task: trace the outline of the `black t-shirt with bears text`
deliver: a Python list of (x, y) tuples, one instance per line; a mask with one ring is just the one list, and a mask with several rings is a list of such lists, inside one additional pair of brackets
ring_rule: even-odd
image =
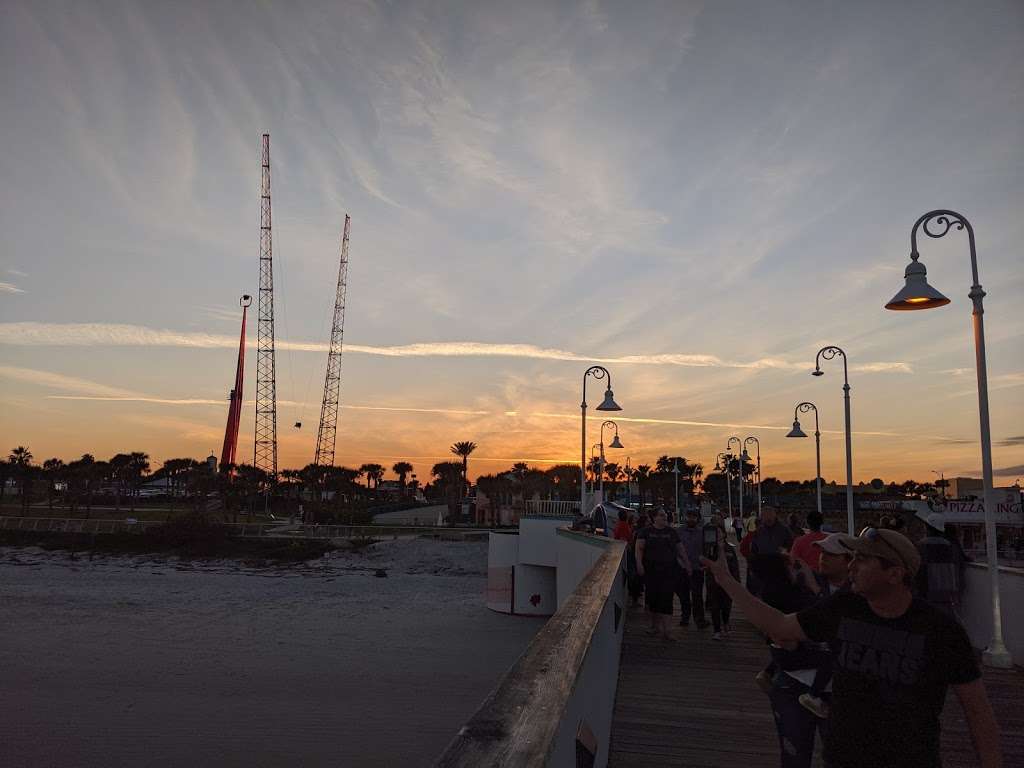
[(948, 686), (972, 682), (981, 676), (971, 644), (963, 627), (955, 620), (917, 597), (901, 617), (884, 619), (873, 612), (864, 596), (842, 591), (797, 613), (798, 621), (809, 640), (829, 643), (833, 654), (834, 671), (830, 721), (824, 755), (829, 766), (885, 766), (889, 768), (938, 768), (941, 764), (939, 753), (940, 716)]

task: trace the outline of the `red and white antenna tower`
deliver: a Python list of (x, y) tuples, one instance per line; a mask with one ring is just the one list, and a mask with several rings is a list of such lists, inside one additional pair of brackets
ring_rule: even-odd
[(277, 453), (276, 374), (275, 365), (273, 279), (271, 216), (269, 134), (262, 134), (261, 222), (260, 237), (260, 274), (258, 298), (257, 369), (254, 465), (276, 479), (278, 466)]
[(324, 393), (318, 433), (314, 465), (326, 467), (333, 466), (334, 462), (337, 423), (340, 399), (341, 365), (346, 298), (350, 226), (350, 217), (346, 214), (344, 225), (332, 328), (325, 380)]
[(243, 309), (235, 384), (229, 395), (230, 404), (220, 462), (221, 467), (235, 464), (243, 396), (245, 350), (246, 322), (247, 308), (253, 303), (250, 295), (243, 295), (240, 300), (240, 305)]

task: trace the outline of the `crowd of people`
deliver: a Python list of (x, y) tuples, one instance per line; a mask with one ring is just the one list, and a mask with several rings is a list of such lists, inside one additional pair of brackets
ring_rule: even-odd
[[(903, 517), (884, 517), (855, 536), (830, 531), (819, 513), (811, 511), (804, 521), (792, 514), (783, 523), (774, 507), (766, 506), (761, 513), (741, 521), (712, 515), (705, 521), (696, 509), (688, 510), (678, 527), (664, 507), (649, 514), (621, 510), (612, 535), (628, 544), (628, 585), (634, 606), (642, 600), (650, 616), (649, 635), (674, 643), (674, 606), (678, 600), (681, 626), (705, 630), (711, 624), (713, 640), (728, 639), (733, 604), (765, 635), (767, 663), (753, 681), (768, 697), (777, 727), (782, 768), (810, 768), (818, 736), (827, 768), (855, 766), (939, 767), (939, 717), (950, 685), (961, 702), (982, 767), (1001, 766), (998, 729), (983, 685), (976, 656), (957, 614), (963, 591), (965, 555), (938, 513), (923, 515), (915, 525), (924, 531), (916, 545), (908, 537)], [(741, 583), (740, 559), (746, 563), (745, 578)]]

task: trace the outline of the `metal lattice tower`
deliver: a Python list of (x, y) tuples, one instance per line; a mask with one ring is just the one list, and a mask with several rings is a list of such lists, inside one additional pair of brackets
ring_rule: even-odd
[(350, 217), (346, 215), (344, 225), (332, 328), (325, 380), (324, 394), (319, 425), (314, 465), (328, 467), (334, 464), (336, 433), (340, 396), (341, 366), (347, 283), (350, 224)]
[(255, 468), (267, 471), (275, 480), (277, 476), (277, 431), (273, 283), (270, 178), (269, 134), (262, 134), (261, 222), (260, 235), (260, 275), (258, 300), (257, 356), (256, 412), (254, 462)]

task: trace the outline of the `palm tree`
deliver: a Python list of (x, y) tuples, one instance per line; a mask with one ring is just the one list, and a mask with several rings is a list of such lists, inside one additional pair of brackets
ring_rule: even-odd
[(407, 475), (412, 472), (414, 468), (411, 463), (404, 461), (398, 461), (392, 467), (392, 471), (398, 476), (400, 487), (400, 492), (403, 498), (405, 494), (406, 480)]
[(128, 468), (132, 461), (130, 454), (119, 453), (112, 457), (107, 463), (109, 470), (110, 477), (113, 482), (115, 489), (115, 509), (120, 510), (121, 496), (126, 485)]
[(651, 474), (651, 466), (643, 464), (636, 467), (634, 471), (634, 476), (638, 486), (638, 491), (640, 498), (640, 509), (643, 510), (645, 506), (645, 497), (646, 485), (650, 478)]
[(382, 465), (375, 463), (365, 463), (359, 469), (360, 473), (365, 474), (367, 481), (367, 489), (373, 488), (376, 489), (383, 474), (385, 469)]
[(21, 497), (23, 509), (27, 509), (28, 503), (26, 495), (26, 490), (31, 463), (33, 455), (28, 449), (23, 446), (19, 446), (11, 450), (8, 460), (19, 480), (19, 489)]
[(60, 458), (52, 458), (44, 461), (43, 465), (43, 469), (46, 474), (47, 484), (47, 500), (49, 509), (53, 510), (53, 497), (57, 482), (61, 480), (65, 469), (65, 464)]
[(464, 466), (456, 462), (439, 462), (432, 467), (431, 474), (437, 479), (433, 486), (439, 490), (449, 507), (449, 516), (453, 521), (461, 522), (461, 505), (459, 501), (463, 494), (460, 488), (464, 491)]
[(462, 458), (463, 491), (462, 495), (465, 495), (468, 489), (468, 456), (474, 452), (478, 446), (475, 442), (469, 441), (460, 441), (452, 445), (450, 449), (451, 453)]
[(135, 502), (143, 476), (149, 473), (150, 467), (149, 458), (148, 454), (141, 452), (133, 452), (129, 454), (129, 461), (126, 469), (127, 479), (130, 491), (130, 509), (133, 513), (135, 509)]

